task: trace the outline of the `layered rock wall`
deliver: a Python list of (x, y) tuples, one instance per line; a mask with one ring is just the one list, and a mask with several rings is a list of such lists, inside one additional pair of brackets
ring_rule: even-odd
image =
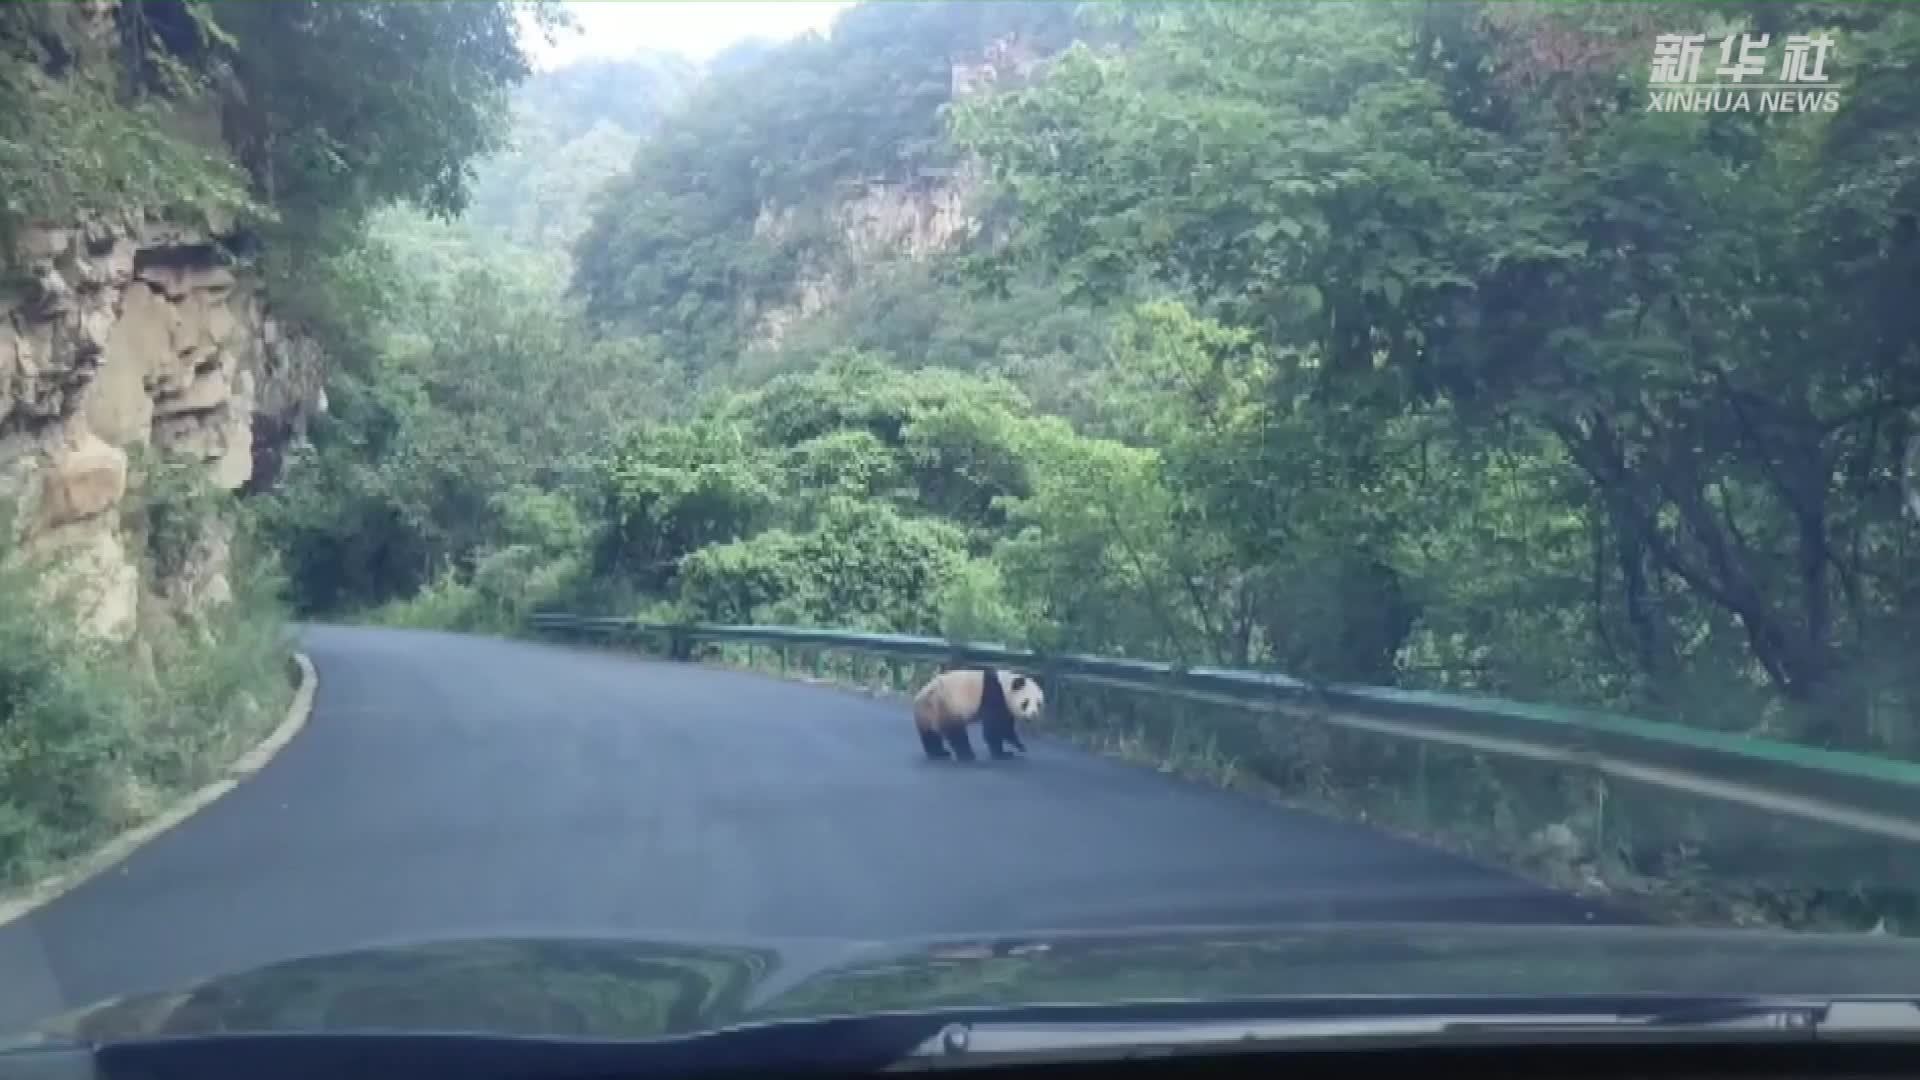
[(218, 489), (235, 490), (259, 482), (319, 398), (320, 356), (310, 342), (284, 331), (266, 308), (257, 278), (230, 262), (214, 228), (184, 226), (141, 214), (117, 219), (23, 230), (0, 290), (0, 505), (11, 517), (0, 534), (0, 553), (49, 557), (47, 572), (74, 586), (84, 628), (104, 638), (123, 640), (134, 634), (143, 603), (174, 602), (190, 607), (225, 597), (226, 539), (211, 532), (194, 543), (194, 554), (143, 578), (140, 526), (128, 508), (141, 495), (139, 461), (195, 468)]

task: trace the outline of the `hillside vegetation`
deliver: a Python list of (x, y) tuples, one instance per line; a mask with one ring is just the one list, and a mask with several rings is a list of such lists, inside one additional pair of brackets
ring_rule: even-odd
[[(503, 629), (535, 607), (933, 633), (1597, 707), (1829, 746), (1920, 758), (1913, 654), (1920, 643), (1920, 554), (1901, 512), (1902, 459), (1920, 402), (1916, 312), (1920, 14), (1881, 4), (1458, 4), (860, 4), (825, 36), (740, 56), (694, 77), (653, 59), (520, 99), (521, 157), (491, 164), (466, 234), (399, 219), (381, 239), (413, 268), (366, 323), (365, 347), (272, 517), (304, 610)], [(1837, 113), (1671, 113), (1646, 108), (1650, 41), (1672, 28), (1836, 36)], [(1352, 785), (1381, 761), (1352, 755), (1311, 765)], [(568, 268), (518, 253), (577, 233)], [(634, 155), (589, 196), (574, 181), (626, 151)], [(617, 84), (624, 121), (587, 103)], [(1453, 793), (1489, 790), (1469, 762)], [(1308, 774), (1272, 766), (1267, 779), (1285, 790)], [(500, 230), (513, 244), (472, 244), (472, 228)]]
[(533, 251), (551, 251), (562, 255), (586, 227), (592, 193), (629, 166), (643, 137), (651, 133), (692, 87), (699, 73), (691, 62), (672, 53), (645, 53), (617, 60), (592, 59), (530, 77), (518, 92), (513, 106), (509, 147), (479, 162), (466, 221), (490, 241), (505, 241)]

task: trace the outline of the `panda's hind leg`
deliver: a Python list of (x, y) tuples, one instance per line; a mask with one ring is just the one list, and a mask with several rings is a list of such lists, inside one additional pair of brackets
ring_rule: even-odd
[(962, 761), (975, 761), (975, 753), (966, 727), (962, 725), (949, 729), (946, 733), (946, 740), (952, 751), (954, 757)]
[(935, 760), (947, 760), (950, 756), (940, 734), (920, 729), (919, 734), (923, 747), (928, 758)]

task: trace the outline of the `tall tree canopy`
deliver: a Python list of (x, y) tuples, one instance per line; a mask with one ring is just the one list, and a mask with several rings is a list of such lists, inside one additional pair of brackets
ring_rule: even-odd
[[(1645, 109), (1643, 10), (1320, 4), (1258, 10), (1230, 5), (1180, 7), (1141, 16), (1141, 39), (1124, 54), (1075, 48), (1042, 86), (968, 107), (960, 131), (1019, 203), (1019, 226), (1000, 257), (1043, 259), (1085, 292), (1110, 290), (1145, 263), (1221, 318), (1256, 329), (1278, 359), (1257, 424), (1226, 459), (1263, 463), (1216, 492), (1239, 501), (1215, 522), (1269, 544), (1299, 529), (1300, 509), (1272, 487), (1298, 472), (1298, 448), (1277, 434), (1306, 399), (1327, 481), (1341, 477), (1341, 510), (1366, 514), (1397, 417), (1441, 407), (1462, 419), (1453, 437), (1468, 440), (1513, 424), (1548, 435), (1581, 480), (1573, 506), (1589, 514), (1599, 630), (1655, 680), (1684, 666), (1690, 652), (1737, 636), (1757, 678), (1805, 708), (1800, 716), (1831, 741), (1861, 741), (1913, 636), (1913, 565), (1898, 517), (1898, 461), (1920, 376), (1912, 308), (1898, 300), (1915, 279), (1915, 158), (1888, 149), (1913, 145), (1915, 84), (1895, 78), (1915, 49), (1915, 16), (1894, 7), (1798, 8), (1796, 31), (1849, 26), (1860, 43), (1845, 110), (1829, 114), (1679, 114)], [(1717, 25), (1742, 30), (1787, 18), (1762, 7), (1712, 9)], [(1545, 65), (1559, 78), (1544, 91), (1510, 75)]]
[(212, 0), (208, 10), (230, 37), (235, 106), (226, 111), (226, 134), (267, 200), (293, 214), (326, 211), (363, 211), (402, 198), (435, 212), (454, 215), (465, 208), (475, 158), (499, 146), (510, 90), (530, 71), (519, 43), (514, 3), (335, 3), (319, 0), (264, 4), (236, 0)]

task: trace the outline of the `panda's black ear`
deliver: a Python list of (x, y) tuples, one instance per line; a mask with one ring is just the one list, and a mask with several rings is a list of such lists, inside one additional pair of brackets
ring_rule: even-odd
[(1024, 688), (1027, 684), (1029, 680), (1024, 676), (1015, 676), (1011, 683), (1011, 687), (1014, 691), (1018, 691)]

